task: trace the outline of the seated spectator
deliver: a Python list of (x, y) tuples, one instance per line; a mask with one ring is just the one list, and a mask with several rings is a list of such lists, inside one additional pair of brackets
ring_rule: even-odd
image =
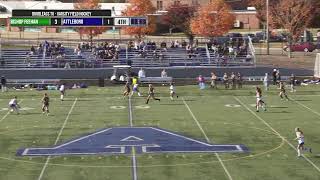
[(32, 45), (30, 50), (32, 53), (32, 55), (37, 53), (36, 52), (36, 51), (33, 45)]
[(28, 64), (29, 67), (31, 64), (31, 62), (30, 53), (26, 53), (26, 55), (25, 62), (23, 63)]
[(178, 40), (175, 40), (174, 45), (175, 48), (178, 48), (180, 45)]
[(82, 53), (80, 49), (77, 53), (78, 58), (82, 58)]

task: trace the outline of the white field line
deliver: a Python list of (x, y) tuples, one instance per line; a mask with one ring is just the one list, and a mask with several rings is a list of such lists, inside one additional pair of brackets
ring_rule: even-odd
[(319, 116), (320, 116), (320, 113), (307, 106), (300, 102), (292, 98), (289, 98), (292, 100), (296, 103), (303, 107), (307, 109), (313, 113)]
[[(78, 99), (76, 98), (73, 103), (72, 107), (71, 107), (65, 120), (63, 124), (55, 141), (54, 145), (56, 145), (57, 144), (64, 129), (71, 114), (73, 110)], [(48, 157), (44, 165), (38, 178), (38, 180), (41, 180), (47, 167), (49, 162), (51, 158), (51, 156), (48, 156)]]
[[(278, 132), (268, 123), (263, 119), (259, 116), (247, 106), (238, 98), (236, 97), (234, 97), (236, 100), (237, 101), (244, 107), (253, 115), (264, 124), (268, 127), (277, 135), (281, 138), (292, 148), (296, 151), (296, 147), (285, 138)], [(301, 156), (309, 163), (319, 172), (320, 172), (320, 168), (312, 162), (309, 158), (304, 155)]]
[[(188, 105), (184, 99), (183, 97), (182, 99), (183, 101), (185, 106), (188, 110), (190, 114), (201, 131), (207, 142), (209, 143), (211, 142), (207, 135), (206, 134), (201, 125), (193, 113)], [(231, 175), (224, 164), (220, 157), (218, 153), (214, 153), (216, 156), (218, 160), (223, 168), (225, 172), (228, 177), (229, 180), (233, 180), (233, 179)]]
[[(10, 108), (9, 110), (0, 120), (0, 124), (10, 113)], [(17, 103), (19, 104), (24, 100), (21, 100)]]
[[(132, 166), (133, 180), (138, 180), (137, 171), (137, 164), (135, 151), (135, 147), (133, 147), (131, 148), (132, 154)], [(128, 100), (129, 112), (129, 117), (130, 127), (133, 127), (133, 123), (132, 108), (131, 96), (130, 95)]]
[(132, 106), (131, 97), (129, 96), (128, 104), (129, 102), (128, 107), (129, 105), (129, 115), (130, 127), (134, 126), (133, 125), (133, 121), (132, 110)]

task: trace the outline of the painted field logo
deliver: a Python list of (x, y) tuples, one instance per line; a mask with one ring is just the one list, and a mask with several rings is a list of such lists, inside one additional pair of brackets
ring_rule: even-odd
[(154, 127), (115, 127), (102, 130), (73, 140), (53, 147), (43, 148), (27, 148), (18, 150), (17, 155), (22, 156), (50, 156), (73, 155), (117, 154), (130, 154), (133, 146), (137, 154), (138, 153), (197, 153), (222, 152), (235, 153), (248, 152), (248, 149), (243, 145), (233, 145), (211, 144), (183, 136), (173, 132)]

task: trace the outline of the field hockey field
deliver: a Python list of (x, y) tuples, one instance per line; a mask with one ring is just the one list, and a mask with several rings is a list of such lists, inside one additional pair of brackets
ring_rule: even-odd
[[(255, 89), (251, 86), (246, 86), (241, 90), (215, 90), (211, 89), (199, 90), (197, 86), (180, 86), (176, 87), (179, 97), (172, 102), (168, 96), (168, 86), (156, 86), (156, 95), (161, 98), (160, 102), (151, 100), (149, 104), (145, 104), (145, 97), (133, 96), (130, 100), (121, 96), (123, 87), (107, 87), (103, 88), (93, 87), (88, 89), (72, 90), (67, 91), (66, 101), (59, 101), (59, 92), (53, 91), (48, 91), (51, 100), (50, 107), (51, 112), (50, 116), (46, 116), (41, 113), (41, 98), (44, 92), (38, 92), (33, 90), (11, 91), (0, 95), (0, 180), (119, 180), (225, 180), (320, 180), (320, 174), (320, 110), (319, 106), (320, 94), (318, 86), (298, 87), (296, 93), (288, 93), (291, 101), (282, 101), (277, 95), (278, 90), (274, 87), (268, 92), (264, 92), (264, 98), (268, 106), (267, 112), (255, 112)], [(131, 127), (158, 127), (192, 139), (211, 144), (241, 144), (248, 148), (249, 152), (199, 153), (138, 153), (138, 147), (132, 146), (129, 154), (123, 155), (87, 154), (51, 156), (17, 156), (18, 150), (24, 148), (33, 148), (52, 147), (106, 128), (119, 127)], [(313, 147), (313, 153), (305, 152), (303, 157), (298, 158), (295, 149), (296, 143), (294, 129), (297, 125), (303, 130), (306, 138), (306, 146)], [(22, 110), (20, 115), (8, 113), (7, 107), (10, 97), (18, 95)], [(87, 150), (96, 150), (91, 145), (87, 144)], [(143, 93), (148, 90), (144, 87), (139, 90)], [(163, 142), (165, 138), (157, 137)], [(169, 144), (172, 148), (176, 144)]]

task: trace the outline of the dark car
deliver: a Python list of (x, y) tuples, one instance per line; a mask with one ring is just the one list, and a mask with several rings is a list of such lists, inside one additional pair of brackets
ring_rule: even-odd
[[(311, 52), (315, 50), (316, 48), (316, 47), (313, 43), (309, 42), (304, 42), (302, 43), (294, 44), (290, 46), (290, 48), (293, 53), (295, 51), (300, 52), (298, 51), (303, 52)], [(288, 51), (289, 46), (285, 46), (284, 49), (284, 51)]]
[(258, 43), (260, 40), (261, 39), (255, 36), (257, 35), (253, 34), (245, 34), (242, 36), (246, 37), (250, 37), (253, 43)]

